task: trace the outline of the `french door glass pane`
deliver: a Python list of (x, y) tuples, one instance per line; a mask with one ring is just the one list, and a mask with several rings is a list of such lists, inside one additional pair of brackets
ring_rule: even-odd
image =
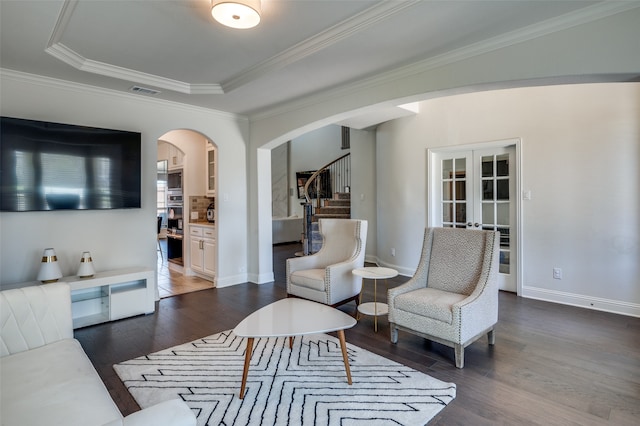
[(453, 175), (453, 160), (451, 159), (446, 159), (442, 161), (442, 179), (452, 179)]
[(506, 201), (510, 200), (509, 199), (509, 179), (500, 179), (496, 181), (497, 191), (497, 200)]
[(510, 246), (510, 228), (500, 227), (496, 229), (500, 232), (500, 247), (508, 249)]
[(452, 200), (452, 183), (450, 182), (443, 182), (442, 185), (442, 200), (444, 201), (448, 201)]
[(500, 251), (499, 272), (505, 274), (509, 274), (510, 270), (510, 253), (511, 252), (502, 250)]
[[(492, 203), (483, 203), (482, 206), (482, 221), (483, 225), (492, 225), (495, 223), (494, 220), (494, 204)], [(492, 230), (493, 228), (494, 227), (489, 228)]]
[(456, 203), (456, 222), (461, 223), (466, 223), (467, 218), (466, 211), (466, 203)]
[(496, 176), (502, 177), (505, 176), (509, 176), (509, 154), (502, 154), (496, 156)]
[(456, 178), (461, 179), (467, 178), (466, 177), (466, 158), (459, 158), (455, 159), (455, 174)]
[(507, 203), (499, 203), (501, 204), (496, 204), (497, 220), (497, 224), (502, 225), (510, 225), (509, 220), (509, 204)]
[(483, 156), (481, 165), (482, 171), (482, 177), (492, 177), (494, 176), (493, 169), (493, 156)]
[(456, 188), (455, 195), (455, 199), (458, 200), (466, 200), (466, 181), (462, 180), (464, 181), (456, 181), (455, 190)]
[(493, 201), (494, 199), (494, 195), (493, 180), (483, 180), (482, 183), (482, 199), (484, 200)]
[(453, 203), (443, 203), (442, 206), (442, 218), (443, 222), (452, 222)]

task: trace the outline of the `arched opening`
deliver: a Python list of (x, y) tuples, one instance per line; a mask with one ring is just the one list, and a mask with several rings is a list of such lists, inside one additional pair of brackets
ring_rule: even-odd
[[(377, 186), (372, 193), (378, 199), (372, 203), (377, 215), (370, 223), (370, 230), (376, 230), (375, 242), (369, 241), (367, 247), (375, 248), (373, 255), (380, 264), (395, 265), (410, 275), (419, 249), (414, 230), (427, 224), (426, 149), (452, 147), (513, 137), (522, 137), (528, 148), (524, 161), (523, 189), (537, 185), (548, 188), (557, 187), (557, 182), (549, 182), (547, 162), (561, 158), (577, 170), (576, 175), (592, 175), (595, 167), (589, 168), (573, 161), (572, 152), (590, 152), (592, 163), (597, 165), (604, 149), (612, 159), (611, 164), (623, 164), (628, 176), (635, 177), (633, 162), (620, 160), (632, 159), (637, 118), (628, 113), (635, 107), (624, 108), (620, 105), (636, 105), (637, 82), (598, 82), (579, 84), (565, 84), (549, 85), (520, 83), (522, 87), (501, 87), (497, 90), (467, 90), (462, 93), (449, 93), (424, 97), (424, 108), (419, 119), (404, 118), (380, 126), (375, 139), (378, 148), (372, 152), (372, 169), (376, 171)], [(576, 178), (567, 183), (569, 190), (559, 193), (553, 191), (532, 203), (524, 199), (523, 215), (544, 203), (558, 208), (560, 214), (565, 214), (562, 203), (552, 203), (553, 197), (576, 197), (587, 202), (591, 197), (589, 190), (581, 190)], [(327, 125), (328, 118), (291, 130), (258, 147), (258, 154), (319, 127)], [(615, 140), (627, 150), (627, 155), (608, 149), (605, 140)], [(364, 202), (371, 201), (369, 193), (359, 189), (354, 182), (351, 192)], [(525, 272), (519, 271), (522, 280), (538, 281), (534, 267)], [(539, 244), (536, 236), (545, 234), (537, 229), (525, 244)], [(588, 132), (590, 127), (607, 136), (597, 139)], [(547, 288), (541, 285), (533, 290), (550, 298)], [(534, 223), (530, 220), (528, 226), (543, 228), (545, 223)], [(552, 262), (541, 253), (538, 263)], [(584, 290), (576, 284), (575, 294), (583, 295)], [(605, 181), (608, 177), (604, 172), (597, 181)], [(258, 169), (258, 180), (266, 176)], [(571, 256), (566, 262), (580, 262)], [(625, 184), (637, 180), (624, 178)], [(603, 196), (612, 196), (609, 192), (603, 191)], [(616, 119), (612, 119), (612, 111), (616, 111)], [(551, 287), (555, 282), (543, 285)], [(586, 117), (581, 122), (577, 117)]]
[[(159, 297), (166, 297), (215, 287), (216, 273), (217, 254), (215, 219), (215, 205), (217, 150), (216, 144), (200, 132), (186, 129), (178, 129), (167, 132), (158, 139), (157, 209), (160, 222), (158, 260), (157, 264)], [(206, 261), (207, 269), (202, 268)]]

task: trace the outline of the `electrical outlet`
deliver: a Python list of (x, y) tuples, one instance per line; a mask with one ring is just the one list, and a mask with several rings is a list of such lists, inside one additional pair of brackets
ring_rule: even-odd
[(561, 280), (562, 278), (562, 269), (557, 267), (554, 267), (553, 270), (553, 278), (556, 279)]
[(396, 248), (391, 248), (391, 256), (395, 257), (396, 254), (395, 249)]

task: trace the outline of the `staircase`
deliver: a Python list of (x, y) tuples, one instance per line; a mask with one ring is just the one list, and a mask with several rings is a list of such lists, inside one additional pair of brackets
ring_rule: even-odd
[(312, 222), (317, 222), (318, 219), (323, 218), (344, 218), (348, 219), (351, 218), (351, 204), (350, 193), (334, 193), (333, 199), (324, 199), (322, 207), (317, 207), (313, 216)]
[(324, 218), (347, 219), (351, 219), (351, 194), (342, 192), (343, 193), (334, 193), (333, 198), (331, 199), (324, 199), (322, 207), (317, 207), (311, 219), (311, 241), (310, 254), (315, 253), (322, 247), (322, 238), (319, 232), (318, 219)]
[[(304, 206), (304, 234), (303, 254), (314, 254), (322, 247), (322, 239), (318, 231), (318, 219), (325, 218), (347, 219), (351, 218), (351, 207), (350, 192), (333, 192), (332, 198), (318, 198), (315, 194), (331, 193), (331, 189), (350, 189), (350, 154), (348, 153), (324, 166), (313, 174), (307, 181), (304, 188), (305, 201)], [(319, 176), (324, 176), (322, 183)]]

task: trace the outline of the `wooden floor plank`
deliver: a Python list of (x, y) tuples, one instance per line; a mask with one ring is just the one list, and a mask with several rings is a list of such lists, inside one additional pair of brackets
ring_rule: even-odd
[[(373, 332), (373, 317), (363, 316), (357, 325), (344, 333), (348, 342), (443, 380), (457, 383), (457, 398), (433, 419), (432, 425), (493, 425), (497, 424), (566, 425), (636, 425), (640, 416), (640, 319), (517, 297), (510, 293), (501, 292), (499, 322), (496, 328), (496, 346), (489, 346), (484, 337), (465, 349), (465, 369), (455, 369), (452, 349), (400, 331), (398, 344), (389, 343), (389, 324), (384, 316), (378, 319), (378, 333)], [(274, 283), (258, 285), (247, 283), (219, 289), (209, 289), (162, 299), (157, 305), (156, 313), (75, 330), (75, 335), (87, 352), (120, 410), (126, 415), (140, 409), (112, 369), (113, 364), (233, 328), (251, 312), (286, 296), (285, 275), (285, 259), (301, 249), (298, 244), (274, 245)], [(389, 287), (398, 286), (409, 278), (400, 276), (389, 280)], [(373, 286), (366, 285), (363, 301), (373, 300)], [(378, 286), (378, 300), (386, 300), (385, 286)], [(356, 308), (353, 303), (340, 307), (352, 315)]]

